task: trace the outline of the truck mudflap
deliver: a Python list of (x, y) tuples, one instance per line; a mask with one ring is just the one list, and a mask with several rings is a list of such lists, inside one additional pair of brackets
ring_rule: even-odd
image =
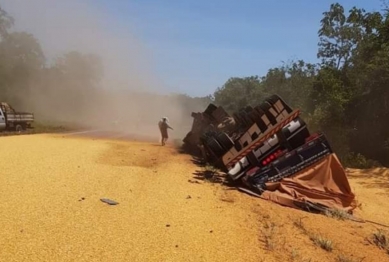
[(267, 166), (262, 168), (257, 167), (250, 170), (245, 174), (242, 180), (245, 185), (259, 193), (262, 193), (266, 188), (266, 183), (279, 181), (284, 178), (289, 177), (319, 161), (332, 153), (332, 150), (324, 134), (316, 134), (307, 139), (307, 143), (292, 151), (287, 153)]

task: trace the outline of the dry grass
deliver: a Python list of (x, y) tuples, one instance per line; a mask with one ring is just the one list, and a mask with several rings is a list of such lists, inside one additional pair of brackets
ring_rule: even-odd
[(329, 252), (331, 252), (333, 249), (333, 244), (331, 240), (327, 239), (322, 236), (318, 234), (312, 234), (311, 233), (310, 238), (314, 243), (315, 244), (325, 250)]
[(291, 251), (290, 255), (289, 259), (290, 257), (289, 261), (294, 262), (311, 262), (312, 260), (312, 258), (304, 258), (303, 255), (300, 250), (298, 250), (294, 248)]
[(314, 244), (315, 244), (325, 250), (331, 252), (333, 249), (333, 244), (331, 240), (325, 238), (319, 234), (316, 234), (309, 231), (305, 226), (301, 218), (298, 219), (294, 221), (294, 226), (295, 226), (300, 229), (303, 233), (309, 236), (310, 240), (312, 240)]
[(276, 243), (275, 239), (276, 233), (276, 227), (275, 223), (271, 222), (266, 222), (265, 221), (264, 226), (262, 230), (261, 229), (264, 240), (265, 246), (267, 250), (274, 250), (276, 247)]
[(337, 256), (336, 261), (339, 262), (359, 262), (363, 261), (363, 257), (362, 259), (357, 259), (351, 258), (343, 254), (341, 254)]
[(300, 260), (301, 256), (300, 252), (298, 250), (294, 249), (292, 249), (290, 257), (291, 261), (296, 261)]
[(383, 231), (385, 230), (378, 229), (377, 231), (373, 233), (372, 237), (373, 243), (381, 249), (385, 250), (389, 255), (389, 236), (388, 232)]
[(340, 220), (345, 220), (349, 219), (350, 216), (346, 211), (342, 210), (334, 209), (330, 209), (332, 210), (327, 210), (327, 211), (323, 213), (328, 217), (334, 218)]
[(299, 218), (293, 221), (295, 222), (293, 222), (294, 226), (295, 226), (303, 232), (303, 233), (308, 234), (308, 232), (302, 220), (304, 217), (300, 218)]

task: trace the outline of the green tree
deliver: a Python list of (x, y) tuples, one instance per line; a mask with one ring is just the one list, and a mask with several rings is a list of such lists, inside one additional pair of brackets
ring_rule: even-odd
[[(358, 48), (359, 52), (354, 55), (354, 70), (351, 75), (353, 83), (358, 94), (348, 108), (348, 113), (353, 130), (351, 145), (353, 150), (361, 153), (371, 158), (376, 159), (385, 164), (389, 164), (389, 149), (388, 147), (389, 137), (388, 133), (389, 125), (387, 120), (389, 116), (388, 112), (389, 90), (387, 84), (389, 80), (389, 46), (388, 42), (389, 38), (389, 32), (388, 28), (389, 24), (388, 13), (386, 12), (379, 20), (378, 14), (372, 23), (372, 33), (362, 41)], [(369, 136), (369, 140), (363, 139)]]
[(278, 68), (270, 69), (265, 77), (262, 78), (265, 94), (276, 94), (280, 96), (285, 100), (293, 107), (301, 109), (305, 116), (307, 116), (309, 104), (310, 104), (309, 97), (312, 89), (312, 85), (318, 70), (317, 66), (307, 63), (302, 60), (299, 60), (295, 62), (293, 61)]
[(317, 55), (317, 57), (322, 59), (322, 64), (339, 69), (340, 67), (348, 65), (353, 49), (358, 41), (361, 37), (360, 27), (352, 25), (350, 22), (359, 23), (363, 14), (364, 10), (353, 8), (350, 12), (350, 16), (346, 17), (344, 9), (338, 2), (330, 5), (330, 10), (323, 13), (324, 16), (321, 21), (321, 27), (318, 32), (320, 41), (319, 42), (319, 49)]
[(0, 40), (4, 38), (8, 35), (8, 31), (14, 24), (14, 19), (4, 10), (3, 10), (0, 5)]
[(250, 77), (241, 78), (235, 77), (231, 78), (221, 87), (217, 88), (213, 96), (215, 103), (224, 107), (226, 111), (230, 112), (234, 112), (239, 110), (249, 105), (256, 106), (260, 101), (261, 98), (262, 100), (264, 95), (261, 86), (261, 82), (257, 76), (252, 76)]
[(45, 59), (43, 52), (39, 43), (32, 35), (24, 32), (14, 32), (8, 34), (0, 43), (0, 82), (3, 99), (7, 100), (20, 108), (24, 103), (29, 95), (34, 85), (35, 78), (39, 75), (41, 69), (44, 67)]

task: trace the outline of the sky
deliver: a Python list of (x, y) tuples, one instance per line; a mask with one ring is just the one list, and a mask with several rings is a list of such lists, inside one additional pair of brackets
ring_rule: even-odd
[[(318, 1), (308, 0), (243, 0), (239, 1), (233, 0), (140, 0), (136, 1), (104, 0), (93, 0), (93, 2), (123, 24), (131, 24), (136, 34), (142, 41), (151, 54), (157, 72), (162, 82), (172, 90), (196, 96), (203, 96), (214, 92), (216, 88), (221, 86), (231, 77), (240, 77), (254, 75), (265, 75), (268, 69), (282, 64), (293, 59), (301, 59), (311, 62), (316, 62), (318, 31), (323, 12), (328, 10), (333, 1), (323, 0)], [(368, 11), (381, 9), (382, 5), (380, 0), (342, 0), (338, 1), (347, 10), (354, 6), (361, 7)]]
[[(153, 81), (146, 84), (158, 86), (166, 92), (185, 93), (192, 96), (203, 96), (211, 94), (231, 77), (242, 77), (255, 75), (264, 76), (269, 68), (280, 66), (284, 62), (300, 59), (310, 62), (318, 62), (316, 55), (318, 39), (317, 33), (322, 15), (336, 1), (321, 0), (201, 0), (78, 0), (102, 14), (105, 22), (99, 25), (125, 38), (129, 35), (142, 47), (142, 56), (136, 52), (126, 57), (127, 61), (138, 54), (137, 61), (147, 60), (147, 72), (153, 75)], [(354, 6), (361, 7), (369, 11), (379, 11), (383, 8), (381, 0), (338, 0), (347, 10)], [(5, 2), (12, 8), (12, 3), (28, 1), (26, 0), (0, 0), (0, 3)], [(133, 69), (137, 67), (138, 62), (132, 65)], [(29, 16), (27, 11), (21, 18)], [(33, 2), (39, 0), (28, 0)], [(12, 11), (17, 14), (17, 10)]]

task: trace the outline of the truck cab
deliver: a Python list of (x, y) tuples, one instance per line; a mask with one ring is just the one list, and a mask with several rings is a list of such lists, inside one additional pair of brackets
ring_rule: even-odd
[(33, 113), (25, 112), (18, 112), (13, 109), (8, 103), (4, 102), (0, 102), (0, 131), (11, 130), (17, 131), (19, 132), (28, 128), (31, 128), (31, 125), (34, 121), (34, 115)]

